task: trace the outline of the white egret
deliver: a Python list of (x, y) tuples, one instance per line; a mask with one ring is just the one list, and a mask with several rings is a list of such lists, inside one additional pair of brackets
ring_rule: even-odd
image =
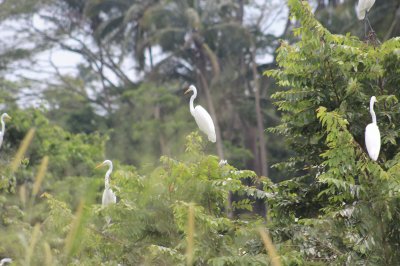
[(376, 97), (372, 96), (370, 100), (370, 111), (372, 118), (372, 123), (368, 124), (365, 131), (365, 142), (367, 150), (369, 155), (372, 160), (376, 161), (379, 155), (381, 144), (380, 132), (378, 127), (377, 122), (376, 116), (373, 107), (374, 107), (374, 103), (377, 102)]
[(356, 10), (357, 16), (359, 20), (363, 20), (365, 19), (367, 14), (370, 10), (374, 4), (375, 2), (375, 0), (359, 0), (358, 3)]
[(228, 160), (220, 160), (219, 164), (217, 164), (221, 167), (228, 164), (227, 161)]
[(10, 258), (4, 258), (0, 260), (0, 266), (2, 266), (6, 263), (11, 263), (12, 261), (12, 259)]
[(197, 95), (197, 90), (195, 86), (194, 85), (190, 85), (188, 89), (188, 90), (185, 91), (185, 95), (186, 94), (191, 91), (193, 91), (193, 94), (190, 99), (190, 111), (196, 122), (200, 130), (204, 132), (208, 137), (208, 140), (215, 143), (216, 141), (216, 136), (214, 124), (212, 119), (208, 112), (202, 107), (203, 106), (197, 105), (195, 108), (193, 102)]
[(113, 165), (111, 161), (109, 160), (105, 160), (105, 161), (97, 166), (95, 167), (98, 168), (99, 168), (108, 164), (109, 168), (105, 175), (105, 187), (102, 198), (102, 206), (107, 206), (107, 205), (112, 203), (116, 203), (116, 196), (115, 194), (110, 187), (110, 175), (113, 169)]
[(1, 121), (1, 125), (0, 140), (0, 147), (2, 146), (5, 130), (5, 123), (4, 119), (7, 118), (7, 119), (11, 119), (11, 118), (7, 113), (3, 113), (1, 116), (0, 123)]

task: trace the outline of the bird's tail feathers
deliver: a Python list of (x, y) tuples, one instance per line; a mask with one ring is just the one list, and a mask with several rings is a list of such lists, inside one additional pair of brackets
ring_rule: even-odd
[(216, 135), (214, 134), (209, 134), (208, 137), (209, 141), (213, 142), (214, 144), (216, 141)]
[(360, 20), (364, 20), (366, 15), (366, 11), (358, 11), (357, 14), (358, 19)]

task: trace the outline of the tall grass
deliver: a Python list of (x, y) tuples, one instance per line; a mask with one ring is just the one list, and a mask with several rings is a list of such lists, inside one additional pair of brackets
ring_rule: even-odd
[(35, 246), (39, 238), (40, 228), (40, 224), (38, 223), (34, 225), (33, 232), (34, 233), (32, 233), (29, 246), (27, 250), (26, 251), (25, 261), (25, 265), (28, 266), (31, 264), (31, 261)]
[(41, 164), (40, 164), (38, 172), (35, 178), (35, 181), (32, 190), (32, 195), (34, 198), (37, 194), (40, 188), (42, 182), (47, 170), (49, 158), (46, 155), (42, 160)]
[(83, 198), (80, 202), (76, 212), (74, 216), (74, 219), (72, 223), (71, 228), (66, 238), (64, 249), (64, 253), (69, 257), (72, 253), (73, 249), (76, 245), (77, 239), (77, 235), (81, 226), (82, 222), (84, 207), (84, 202)]
[(187, 237), (187, 248), (186, 252), (187, 264), (189, 266), (193, 265), (194, 249), (194, 234), (195, 226), (194, 207), (192, 203), (189, 206), (188, 214), (188, 218)]
[(271, 262), (272, 266), (280, 266), (282, 265), (279, 256), (268, 232), (263, 228), (259, 228), (258, 230), (264, 244), (264, 246), (269, 255)]
[(23, 158), (27, 150), (31, 143), (35, 133), (35, 128), (31, 128), (25, 136), (20, 145), (17, 152), (15, 157), (11, 163), (10, 167), (12, 172), (15, 172), (18, 168), (20, 165), (21, 161)]

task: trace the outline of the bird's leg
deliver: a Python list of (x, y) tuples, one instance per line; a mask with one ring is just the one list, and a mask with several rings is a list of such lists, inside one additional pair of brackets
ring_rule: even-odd
[(372, 27), (368, 18), (368, 13), (367, 11), (365, 19), (367, 22), (370, 28), (370, 31), (374, 32), (374, 31)]
[(368, 37), (367, 32), (367, 25), (366, 21), (367, 17), (365, 17), (364, 20), (364, 29), (365, 33), (364, 31), (365, 35), (365, 39), (369, 38)]
[[(375, 45), (377, 45), (381, 43), (377, 37), (375, 32), (372, 27), (368, 18), (368, 12), (366, 12), (366, 15), (364, 19), (367, 23), (366, 22), (365, 25), (365, 29), (366, 39), (368, 42), (372, 42)], [(367, 36), (367, 25), (368, 23), (370, 30)]]

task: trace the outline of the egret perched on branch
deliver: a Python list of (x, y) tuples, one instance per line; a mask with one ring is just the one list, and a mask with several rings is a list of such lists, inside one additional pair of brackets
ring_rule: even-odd
[(193, 94), (190, 99), (190, 111), (196, 122), (200, 130), (204, 132), (208, 137), (208, 140), (214, 143), (216, 142), (216, 136), (214, 124), (212, 119), (208, 112), (202, 107), (203, 106), (197, 105), (195, 108), (193, 102), (197, 95), (197, 90), (195, 86), (190, 84), (189, 89), (185, 91), (185, 94), (190, 93), (188, 92), (193, 91)]
[(372, 96), (370, 100), (370, 111), (372, 118), (372, 123), (368, 124), (365, 131), (365, 142), (367, 150), (369, 155), (372, 160), (376, 161), (379, 155), (380, 149), (381, 144), (380, 133), (379, 129), (377, 125), (377, 121), (375, 113), (373, 107), (374, 107), (374, 103), (377, 102), (376, 97)]
[(116, 203), (116, 196), (115, 194), (110, 187), (110, 175), (113, 169), (113, 165), (111, 161), (109, 160), (105, 160), (104, 162), (96, 166), (96, 169), (106, 165), (110, 166), (109, 167), (109, 168), (105, 175), (105, 187), (102, 198), (102, 206), (105, 206), (112, 203)]
[(5, 123), (4, 119), (6, 118), (7, 119), (11, 119), (11, 118), (7, 113), (3, 113), (1, 116), (1, 124), (0, 141), (0, 147), (2, 146), (5, 130)]

